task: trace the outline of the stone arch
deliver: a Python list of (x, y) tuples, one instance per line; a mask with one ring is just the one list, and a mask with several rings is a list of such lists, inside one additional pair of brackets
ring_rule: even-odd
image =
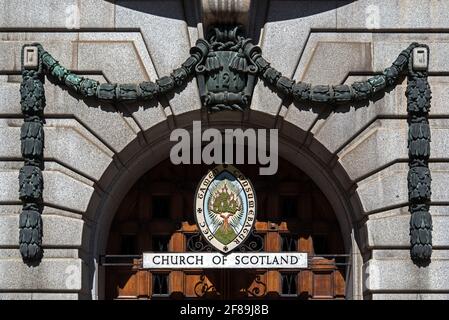
[[(84, 279), (84, 286), (90, 290), (94, 299), (102, 299), (104, 290), (103, 273), (98, 264), (99, 256), (105, 252), (110, 226), (116, 211), (126, 193), (141, 176), (161, 161), (168, 158), (171, 145), (169, 138), (171, 130), (167, 130), (166, 123), (160, 123), (148, 130), (147, 136), (154, 136), (153, 140), (148, 142), (134, 157), (118, 170), (115, 163), (111, 163), (101, 178), (102, 185), (108, 185), (103, 197), (92, 196), (86, 215), (92, 223), (92, 228), (84, 228), (83, 235), (83, 246), (87, 254), (87, 273)], [(350, 180), (338, 160), (333, 161), (333, 167), (329, 168), (326, 164), (332, 155), (313, 138), (309, 136), (307, 144), (298, 145), (298, 138), (305, 135), (304, 130), (292, 125), (286, 130), (279, 130), (279, 156), (287, 160), (308, 174), (327, 197), (333, 208), (339, 222), (346, 253), (351, 253), (359, 262), (361, 257), (357, 256), (358, 248), (362, 248), (366, 242), (363, 235), (359, 234), (356, 226), (361, 217), (361, 207), (357, 195), (350, 197), (352, 185)], [(273, 122), (273, 116), (256, 111), (248, 111), (243, 114), (232, 112), (222, 112), (219, 117), (212, 116), (208, 117), (197, 111), (192, 111), (176, 117), (176, 127), (191, 129), (193, 120), (203, 120), (203, 125), (220, 129), (241, 127), (270, 128), (263, 124)], [(347, 281), (347, 296), (352, 297), (361, 291), (354, 286), (359, 287), (358, 275), (361, 271), (361, 267), (353, 258), (352, 265), (353, 271)], [(122, 153), (137, 147), (130, 145)], [(140, 144), (137, 137), (131, 144)]]

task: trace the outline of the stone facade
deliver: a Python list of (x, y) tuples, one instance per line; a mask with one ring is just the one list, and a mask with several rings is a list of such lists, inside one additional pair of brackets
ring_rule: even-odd
[[(358, 106), (304, 108), (295, 103), (287, 104), (260, 80), (256, 86), (250, 110), (246, 112), (208, 114), (202, 111), (198, 88), (195, 79), (167, 102), (131, 106), (119, 103), (109, 106), (86, 102), (47, 81), (45, 85), (46, 99), (45, 120), (43, 240), (44, 257), (38, 266), (24, 265), (19, 250), (19, 215), (22, 210), (18, 192), (18, 174), (23, 164), (20, 147), (20, 130), (23, 120), (20, 104), (21, 46), (38, 41), (66, 68), (103, 82), (138, 82), (157, 79), (168, 74), (185, 60), (196, 40), (204, 36), (201, 1), (172, 0), (168, 1), (38, 0), (0, 0), (0, 240), (0, 299), (97, 299), (103, 296), (102, 274), (97, 259), (105, 250), (110, 221), (124, 194), (141, 175), (169, 154), (168, 136), (173, 128), (190, 126), (195, 118), (213, 127), (260, 126), (280, 129), (280, 155), (307, 172), (328, 197), (338, 216), (346, 247), (353, 258), (347, 292), (350, 299), (447, 299), (449, 292), (449, 237), (446, 231), (449, 224), (448, 160), (449, 114), (446, 110), (449, 61), (446, 57), (449, 36), (446, 32), (449, 1), (420, 0), (298, 1), (254, 1), (242, 4), (242, 11), (250, 10), (244, 18), (249, 34), (262, 49), (266, 59), (287, 77), (316, 84), (345, 84), (381, 73), (412, 41), (427, 44), (430, 49), (429, 80), (432, 91), (432, 104), (429, 119), (432, 134), (430, 168), (432, 175), (432, 194), (430, 210), (433, 221), (433, 254), (430, 264), (424, 267), (415, 265), (410, 257), (407, 175), (408, 171), (406, 79), (380, 99)], [(214, 12), (214, 4), (210, 4), (204, 12)]]

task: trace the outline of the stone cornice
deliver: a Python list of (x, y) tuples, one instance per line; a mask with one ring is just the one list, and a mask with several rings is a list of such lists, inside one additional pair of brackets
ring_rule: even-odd
[(202, 19), (206, 31), (209, 26), (221, 24), (244, 25), (242, 26), (248, 27), (249, 15), (251, 4), (251, 0), (201, 0)]

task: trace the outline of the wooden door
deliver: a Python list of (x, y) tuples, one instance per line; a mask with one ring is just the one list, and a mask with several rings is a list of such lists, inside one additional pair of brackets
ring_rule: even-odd
[[(240, 170), (251, 179), (256, 191), (258, 203), (257, 220), (255, 228), (256, 233), (252, 240), (264, 251), (273, 252), (296, 251), (309, 253), (309, 269), (289, 271), (263, 270), (145, 270), (140, 268), (141, 261), (135, 259), (132, 266), (106, 266), (105, 295), (107, 299), (166, 299), (170, 298), (251, 299), (273, 298), (294, 299), (340, 299), (345, 297), (345, 267), (337, 264), (344, 250), (337, 219), (325, 196), (305, 174), (289, 163), (280, 159), (279, 172), (273, 176), (258, 176), (256, 166), (239, 166)], [(209, 168), (202, 166), (174, 166), (168, 161), (164, 161), (142, 177), (128, 193), (117, 212), (111, 227), (107, 255), (140, 255), (143, 251), (186, 252), (199, 249), (191, 246), (200, 239), (193, 215), (193, 199), (197, 184)]]

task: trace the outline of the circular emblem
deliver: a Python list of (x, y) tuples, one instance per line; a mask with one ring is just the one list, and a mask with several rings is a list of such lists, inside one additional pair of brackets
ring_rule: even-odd
[(197, 224), (200, 231), (206, 240), (215, 248), (224, 253), (228, 253), (242, 244), (250, 234), (256, 219), (256, 198), (253, 186), (249, 180), (237, 169), (233, 166), (224, 164), (216, 167), (208, 172), (199, 183), (195, 196), (195, 215)]

